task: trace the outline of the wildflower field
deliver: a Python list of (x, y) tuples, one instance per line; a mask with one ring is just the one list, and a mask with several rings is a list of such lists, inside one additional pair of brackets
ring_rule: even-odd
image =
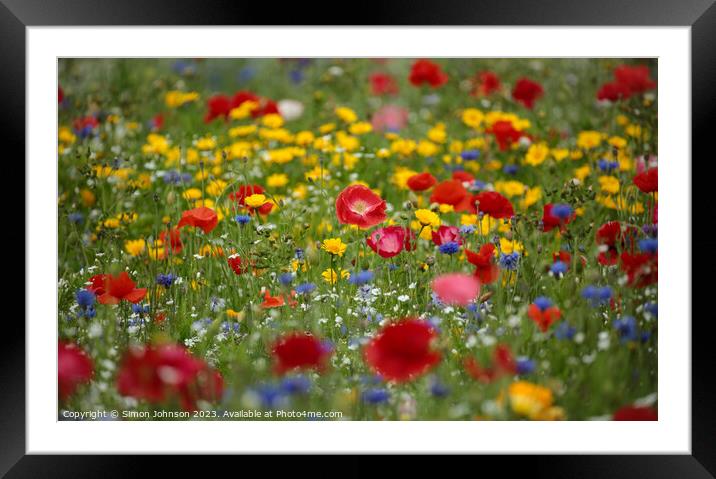
[(59, 59), (58, 121), (58, 419), (145, 420), (657, 420), (658, 133), (656, 59), (321, 59)]

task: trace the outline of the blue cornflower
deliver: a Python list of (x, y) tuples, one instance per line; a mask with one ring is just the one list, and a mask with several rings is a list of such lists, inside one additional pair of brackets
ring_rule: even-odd
[(480, 156), (480, 151), (478, 150), (466, 150), (461, 153), (461, 155), (462, 159), (466, 161), (475, 160), (479, 158)]
[(304, 259), (304, 250), (300, 248), (296, 248), (295, 251), (295, 258), (300, 260)]
[(646, 303), (644, 306), (644, 310), (650, 314), (655, 317), (658, 317), (658, 307), (657, 303), (653, 303), (649, 302), (651, 303)]
[(271, 384), (264, 384), (259, 386), (255, 390), (259, 397), (263, 406), (266, 408), (271, 409), (277, 406), (281, 403), (284, 398), (284, 391), (279, 387), (275, 385)]
[(465, 225), (460, 227), (460, 234), (464, 236), (470, 235), (474, 233), (476, 229), (475, 225)]
[(250, 81), (255, 76), (257, 72), (256, 68), (251, 67), (247, 66), (247, 67), (242, 68), (239, 72), (238, 78), (240, 83), (244, 83)]
[(210, 299), (209, 306), (211, 311), (214, 312), (224, 310), (226, 304), (224, 299), (216, 297), (211, 297)]
[(458, 252), (460, 248), (460, 246), (457, 242), (451, 241), (449, 242), (443, 243), (443, 244), (439, 246), (439, 251), (444, 254), (448, 254), (450, 255), (454, 254)]
[(388, 265), (388, 269), (391, 271), (395, 271), (395, 270), (399, 269), (399, 266), (396, 264), (391, 263), (391, 264)]
[(516, 369), (518, 374), (522, 375), (526, 375), (531, 374), (535, 370), (536, 366), (535, 361), (530, 359), (526, 357), (518, 357), (516, 361)]
[(311, 387), (311, 383), (310, 379), (304, 376), (295, 376), (289, 377), (283, 379), (280, 385), (282, 391), (287, 394), (304, 394), (308, 392)]
[(552, 302), (549, 298), (542, 296), (540, 296), (535, 299), (533, 303), (534, 304), (542, 311), (544, 311), (550, 307), (552, 306)]
[(294, 273), (284, 273), (279, 276), (279, 280), (282, 285), (287, 286), (291, 284), (295, 276)]
[(643, 239), (638, 242), (639, 249), (643, 252), (648, 253), (657, 253), (658, 249), (658, 239), (654, 238), (646, 238), (648, 239)]
[(82, 213), (78, 212), (73, 212), (68, 215), (68, 220), (73, 223), (78, 224), (82, 224), (84, 220), (84, 217)]
[(639, 338), (638, 334), (636, 320), (630, 316), (626, 316), (619, 319), (613, 321), (613, 325), (619, 334), (621, 338), (622, 342), (635, 341)]
[(561, 261), (556, 261), (551, 265), (550, 270), (551, 273), (556, 276), (565, 274), (566, 273), (568, 269), (568, 265), (565, 263)]
[(507, 164), (503, 169), (503, 173), (510, 175), (514, 175), (518, 172), (519, 168), (519, 166), (515, 164)]
[(245, 225), (251, 221), (251, 217), (248, 215), (238, 215), (233, 219), (240, 225)]
[(642, 226), (642, 231), (647, 235), (654, 238), (658, 237), (658, 224), (649, 224), (651, 225), (646, 225)]
[(581, 293), (582, 297), (589, 300), (592, 307), (596, 307), (602, 305), (607, 304), (613, 295), (613, 291), (609, 286), (601, 287), (597, 287), (590, 285), (582, 289)]
[(518, 252), (514, 252), (509, 254), (501, 254), (499, 259), (499, 263), (502, 268), (508, 270), (516, 270), (518, 266), (520, 258), (520, 254)]
[(568, 324), (566, 321), (563, 321), (555, 328), (554, 333), (555, 338), (562, 340), (569, 340), (573, 339), (576, 333), (576, 329)]
[(472, 184), (469, 189), (472, 191), (480, 191), (485, 189), (486, 187), (486, 183), (482, 181), (478, 180), (474, 180)]
[(303, 81), (304, 77), (304, 74), (302, 70), (298, 69), (294, 69), (289, 72), (289, 76), (293, 84), (299, 84)]
[(567, 204), (563, 204), (554, 204), (551, 211), (552, 216), (554, 216), (560, 219), (568, 219), (572, 215), (573, 211), (572, 207)]
[(385, 402), (390, 398), (389, 392), (385, 389), (374, 388), (367, 390), (362, 393), (362, 397), (363, 401), (372, 404), (377, 404)]
[(374, 277), (374, 272), (367, 270), (363, 270), (353, 275), (349, 279), (349, 283), (356, 285), (363, 285), (372, 281)]
[(92, 307), (95, 303), (95, 294), (92, 292), (84, 289), (80, 289), (76, 294), (76, 299), (79, 306), (83, 308), (87, 308)]
[(316, 289), (316, 285), (313, 283), (303, 283), (296, 286), (295, 290), (297, 294), (309, 294)]
[(191, 182), (192, 178), (191, 174), (187, 173), (182, 174), (175, 170), (170, 170), (165, 173), (162, 177), (163, 181), (168, 184), (173, 184), (178, 185), (178, 184)]
[(176, 278), (176, 276), (170, 273), (168, 274), (161, 274), (157, 275), (156, 279), (156, 283), (165, 287), (168, 288), (171, 286)]
[(132, 309), (133, 313), (138, 314), (148, 314), (150, 310), (150, 306), (147, 304), (141, 305), (143, 304), (132, 304)]
[(430, 384), (430, 391), (431, 395), (439, 398), (446, 397), (451, 390), (436, 378), (434, 378)]
[(607, 172), (609, 172), (614, 169), (618, 168), (619, 164), (617, 161), (610, 161), (606, 159), (600, 159), (598, 162), (598, 166), (600, 170)]

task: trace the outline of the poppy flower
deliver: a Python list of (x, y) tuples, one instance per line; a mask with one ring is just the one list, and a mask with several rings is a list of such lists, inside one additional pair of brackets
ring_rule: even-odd
[(364, 347), (364, 359), (371, 369), (388, 381), (401, 382), (409, 381), (425, 373), (437, 364), (441, 357), (440, 353), (432, 349), (431, 344), (437, 336), (436, 331), (427, 322), (412, 318), (408, 318), (390, 324), (382, 328), (377, 335)]
[(623, 406), (613, 413), (612, 419), (615, 421), (658, 421), (658, 413), (656, 409), (648, 406), (635, 406), (629, 405), (627, 406)]
[(466, 257), (469, 263), (473, 264), (476, 268), (474, 274), (482, 284), (490, 284), (494, 282), (498, 279), (500, 270), (496, 263), (495, 255), (494, 253), (496, 249), (495, 245), (491, 243), (485, 243), (480, 249), (478, 253), (467, 250), (465, 250)]
[(413, 63), (409, 77), (410, 83), (417, 87), (427, 84), (433, 88), (437, 88), (448, 82), (448, 76), (444, 73), (439, 65), (429, 60), (421, 59)]
[(242, 262), (241, 258), (237, 255), (231, 255), (226, 259), (229, 265), (236, 275), (240, 275), (246, 271), (242, 268)]
[(656, 84), (650, 77), (649, 67), (645, 65), (637, 65), (633, 66), (627, 65), (620, 65), (614, 69), (613, 74), (617, 82), (628, 90), (632, 94), (642, 93), (655, 88)]
[(473, 196), (473, 204), (475, 204), (478, 211), (488, 215), (493, 218), (498, 219), (514, 217), (514, 210), (510, 201), (505, 197), (499, 193), (490, 191), (485, 191)]
[(164, 124), (164, 118), (163, 114), (160, 113), (156, 115), (150, 120), (150, 128), (154, 131), (156, 131), (161, 130)]
[(177, 229), (187, 225), (196, 227), (202, 229), (207, 234), (213, 230), (218, 223), (218, 218), (217, 214), (213, 209), (206, 207), (200, 207), (185, 211), (184, 211), (180, 220), (177, 225)]
[(240, 107), (243, 104), (248, 101), (254, 102), (258, 104), (260, 100), (259, 96), (249, 91), (243, 90), (235, 93), (231, 99), (230, 104), (229, 110)]
[(466, 306), (472, 302), (479, 295), (480, 289), (480, 282), (472, 275), (457, 273), (452, 273), (439, 276), (433, 280), (431, 287), (433, 291), (439, 298), (444, 303), (452, 305)]
[(636, 227), (627, 226), (623, 232), (621, 222), (615, 221), (610, 221), (600, 226), (596, 234), (596, 243), (601, 246), (606, 247), (606, 249), (599, 252), (598, 258), (598, 262), (603, 265), (613, 265), (617, 264), (619, 256), (619, 250), (622, 249), (633, 251), (639, 231)]
[(251, 114), (253, 118), (256, 118), (271, 114), (280, 114), (279, 110), (278, 105), (275, 101), (267, 99), (261, 99), (258, 108), (252, 110)]
[(369, 78), (371, 86), (371, 90), (373, 95), (397, 94), (399, 90), (397, 83), (394, 77), (385, 73), (372, 73)]
[(88, 137), (99, 125), (99, 120), (94, 116), (90, 115), (85, 117), (75, 119), (73, 123), (73, 127), (74, 131), (79, 137), (84, 138)]
[(486, 130), (489, 133), (493, 134), (498, 144), (500, 151), (505, 151), (509, 149), (513, 143), (517, 143), (522, 135), (520, 131), (516, 130), (510, 121), (501, 120), (494, 123), (491, 127)]
[(371, 233), (366, 239), (367, 245), (375, 252), (384, 258), (390, 258), (396, 256), (404, 249), (408, 251), (412, 250), (414, 246), (412, 243), (416, 237), (413, 231), (401, 226), (394, 225), (382, 228), (378, 228)]
[(435, 203), (452, 205), (455, 211), (464, 211), (470, 209), (470, 194), (465, 188), (460, 180), (448, 180), (440, 183), (435, 186), (430, 197), (430, 202)]
[(465, 171), (461, 170), (458, 170), (453, 172), (451, 176), (453, 180), (457, 180), (462, 182), (465, 183), (472, 183), (475, 179), (473, 175)]
[(204, 123), (209, 123), (218, 118), (227, 118), (232, 107), (231, 99), (227, 96), (222, 94), (211, 96), (207, 101), (207, 108), (208, 110), (204, 118)]
[(509, 347), (503, 344), (498, 344), (493, 352), (492, 359), (492, 366), (488, 367), (483, 367), (474, 357), (467, 358), (464, 362), (465, 369), (472, 378), (486, 384), (491, 383), (505, 375), (513, 375), (517, 373), (517, 363)]
[[(265, 190), (262, 186), (254, 184), (255, 185), (241, 185), (236, 191), (231, 193), (228, 195), (230, 199), (235, 201), (240, 207), (248, 207), (245, 201), (248, 196), (264, 194)], [(275, 204), (267, 200), (264, 204), (257, 208), (254, 208), (250, 211), (257, 211), (263, 215), (269, 214)]]
[(181, 240), (180, 231), (178, 228), (173, 228), (169, 230), (165, 230), (160, 233), (159, 238), (162, 242), (166, 242), (167, 236), (169, 236), (169, 243), (172, 250), (176, 255), (181, 252), (183, 248), (183, 244)]
[(566, 225), (576, 218), (576, 215), (569, 205), (561, 204), (550, 204), (543, 205), (542, 229), (544, 232), (548, 232), (558, 227), (563, 233), (566, 229)]
[(655, 253), (632, 253), (625, 251), (620, 255), (620, 267), (623, 272), (627, 274), (627, 284), (632, 287), (641, 288), (658, 282), (658, 255)]
[(385, 221), (386, 217), (386, 202), (368, 188), (362, 185), (352, 185), (345, 188), (338, 196), (335, 203), (337, 217), (341, 224), (347, 224), (356, 225), (362, 228), (369, 228)]
[(523, 77), (518, 80), (515, 85), (512, 92), (512, 96), (514, 100), (521, 103), (526, 107), (530, 109), (534, 108), (534, 102), (543, 95), (544, 91), (541, 85), (527, 78)]
[(631, 97), (631, 92), (627, 86), (621, 83), (614, 81), (616, 82), (607, 82), (601, 86), (597, 93), (597, 99), (601, 101), (606, 100), (614, 102)]
[(58, 389), (60, 399), (64, 401), (74, 394), (78, 387), (82, 384), (88, 383), (92, 378), (94, 370), (92, 361), (86, 353), (75, 344), (59, 341), (58, 348)]
[(428, 172), (417, 174), (410, 177), (407, 181), (407, 186), (413, 191), (424, 191), (429, 189), (437, 183), (437, 179), (433, 175)]
[(147, 288), (136, 288), (136, 283), (131, 279), (126, 271), (122, 271), (119, 275), (115, 276), (111, 275), (104, 275), (104, 279), (105, 283), (103, 293), (98, 295), (97, 299), (100, 304), (118, 304), (122, 299), (133, 303), (137, 303), (143, 299), (147, 292)]
[[(264, 297), (264, 301), (260, 305), (261, 308), (266, 309), (284, 306), (287, 303), (285, 295), (271, 296), (270, 292), (267, 290), (263, 292)], [(298, 303), (293, 298), (295, 295), (295, 291), (291, 291), (291, 292), (288, 302), (288, 304), (293, 307)]]
[(109, 275), (105, 274), (99, 274), (91, 277), (88, 281), (89, 285), (86, 287), (87, 290), (95, 294), (95, 296), (100, 296), (104, 294), (105, 290), (106, 280)]
[(196, 410), (196, 400), (201, 399), (209, 401), (218, 399), (223, 389), (223, 380), (218, 372), (209, 367), (205, 361), (192, 355), (183, 346), (174, 344), (157, 345), (131, 346), (123, 357), (117, 379), (117, 388), (120, 394), (154, 403), (177, 400), (184, 410)]
[(501, 88), (501, 83), (498, 75), (490, 71), (482, 71), (477, 76), (477, 84), (472, 93), (475, 96), (488, 96), (497, 91)]
[(62, 102), (64, 98), (64, 92), (62, 88), (63, 87), (58, 87), (58, 103), (62, 103)]
[(440, 246), (446, 243), (453, 242), (462, 245), (463, 243), (459, 228), (453, 226), (449, 226), (441, 225), (437, 231), (432, 231), (432, 239), (435, 245)]
[(558, 307), (553, 305), (549, 299), (544, 297), (538, 297), (528, 308), (527, 314), (529, 318), (536, 323), (536, 324), (542, 332), (546, 332), (554, 322), (560, 318), (561, 312)]
[(274, 368), (275, 372), (282, 375), (289, 371), (312, 369), (320, 371), (325, 370), (327, 361), (332, 351), (312, 335), (304, 333), (293, 333), (282, 337), (277, 340), (272, 347), (272, 352), (275, 361)]
[(633, 182), (642, 192), (647, 193), (658, 192), (658, 167), (648, 169), (647, 171), (638, 174), (633, 178)]

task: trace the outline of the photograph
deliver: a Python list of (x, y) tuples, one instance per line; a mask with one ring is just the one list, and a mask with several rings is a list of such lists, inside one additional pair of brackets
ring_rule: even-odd
[(57, 421), (658, 421), (658, 58), (328, 58), (57, 58)]

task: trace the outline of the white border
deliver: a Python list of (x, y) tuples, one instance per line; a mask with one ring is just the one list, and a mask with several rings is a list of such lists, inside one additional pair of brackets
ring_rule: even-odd
[[(690, 136), (690, 28), (572, 28), (472, 27), (450, 28), (209, 28), (145, 27), (98, 28), (32, 27), (27, 29), (27, 252), (27, 453), (111, 452), (311, 452), (318, 451), (540, 453), (574, 452), (615, 453), (690, 453), (690, 355), (691, 314), (690, 301), (690, 171), (691, 159)], [(81, 56), (272, 57), (298, 56), (361, 57), (399, 56), (416, 57), (659, 57), (659, 143), (661, 183), (660, 232), (661, 265), (659, 353), (659, 421), (651, 423), (591, 422), (546, 423), (542, 422), (294, 422), (58, 422), (56, 407), (56, 304), (56, 253), (53, 239), (57, 232), (56, 201), (56, 58)]]

